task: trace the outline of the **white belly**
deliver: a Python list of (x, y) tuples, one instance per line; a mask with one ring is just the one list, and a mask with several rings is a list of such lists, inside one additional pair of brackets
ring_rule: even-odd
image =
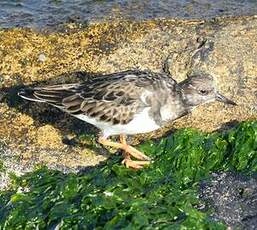
[(150, 132), (160, 128), (160, 126), (156, 124), (156, 122), (150, 117), (148, 111), (149, 113), (150, 108), (146, 108), (140, 113), (135, 115), (133, 119), (127, 124), (121, 124), (113, 125), (109, 123), (105, 122), (99, 121), (93, 118), (89, 118), (88, 116), (84, 115), (76, 115), (74, 116), (93, 125), (99, 128), (99, 129), (103, 131), (103, 134), (105, 138), (112, 135), (127, 134), (136, 134)]

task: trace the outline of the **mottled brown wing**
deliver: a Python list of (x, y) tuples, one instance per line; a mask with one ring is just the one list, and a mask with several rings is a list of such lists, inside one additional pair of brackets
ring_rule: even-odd
[(86, 82), (79, 84), (72, 84), (56, 85), (32, 89), (29, 96), (24, 96), (24, 98), (48, 103), (60, 108), (69, 113), (74, 115), (81, 114), (114, 124), (125, 124), (132, 120), (135, 113), (147, 106), (140, 99), (142, 92), (146, 89), (151, 91), (155, 91), (159, 88), (162, 88), (164, 83), (166, 87), (174, 87), (176, 82), (171, 78), (165, 75), (156, 74), (151, 72), (133, 71), (126, 71), (124, 72), (107, 75), (100, 77), (89, 78)]
[(140, 88), (135, 86), (132, 82), (128, 82), (119, 80), (119, 81), (106, 82), (105, 80), (102, 84), (99, 84), (99, 81), (92, 81), (89, 86), (88, 82), (81, 85), (77, 93), (63, 99), (62, 103), (64, 106), (66, 111), (72, 114), (84, 114), (90, 117), (93, 117), (99, 120), (109, 122), (113, 124), (125, 124), (132, 120), (134, 115), (143, 105), (139, 100), (140, 96)]
[[(81, 103), (80, 110), (85, 114), (103, 121), (111, 122), (114, 124), (125, 124), (132, 120), (136, 112), (137, 112), (150, 105), (142, 101), (141, 98), (142, 93), (146, 90), (151, 91), (155, 93), (164, 89), (168, 89), (173, 90), (176, 84), (175, 80), (164, 74), (157, 74), (152, 72), (136, 71), (125, 71), (125, 72), (108, 75), (102, 77), (91, 79), (83, 85), (81, 85), (80, 96), (85, 100)], [(67, 98), (62, 101), (66, 106), (70, 103), (70, 99)]]

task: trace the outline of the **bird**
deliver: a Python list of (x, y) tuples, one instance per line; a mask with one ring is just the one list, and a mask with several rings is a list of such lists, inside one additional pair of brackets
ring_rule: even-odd
[[(123, 150), (123, 158), (122, 162), (127, 168), (131, 168), (137, 170), (143, 168), (151, 163), (151, 158), (146, 155), (127, 143), (126, 136), (151, 132), (161, 128), (169, 122), (171, 122), (189, 113), (197, 107), (203, 104), (215, 101), (219, 101), (227, 104), (236, 105), (236, 103), (219, 93), (215, 84), (214, 79), (210, 74), (204, 73), (194, 74), (187, 77), (184, 81), (178, 82), (171, 76), (169, 72), (155, 72), (148, 70), (125, 70), (127, 71), (118, 72), (97, 77), (88, 77), (83, 82), (66, 84), (48, 85), (40, 87), (26, 87), (19, 91), (18, 95), (27, 100), (44, 103), (54, 106), (73, 116), (97, 127), (100, 131), (98, 142), (104, 146), (108, 146)], [(115, 142), (110, 140), (110, 136), (119, 136), (120, 142)]]

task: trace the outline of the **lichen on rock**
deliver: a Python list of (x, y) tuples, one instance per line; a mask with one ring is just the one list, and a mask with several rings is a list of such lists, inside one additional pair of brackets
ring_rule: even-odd
[(64, 145), (60, 134), (57, 129), (49, 125), (46, 125), (39, 128), (38, 127), (37, 134), (37, 144), (43, 148), (62, 148)]

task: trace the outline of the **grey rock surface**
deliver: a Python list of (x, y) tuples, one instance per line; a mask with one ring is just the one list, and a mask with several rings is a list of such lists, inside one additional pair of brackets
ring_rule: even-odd
[(224, 172), (222, 173), (212, 174), (210, 181), (202, 182), (201, 186), (200, 197), (206, 202), (208, 207), (213, 209), (212, 218), (216, 220), (225, 222), (227, 226), (231, 227), (231, 229), (242, 229), (253, 230), (257, 228), (257, 175), (250, 177), (244, 176), (240, 174), (229, 172)]

